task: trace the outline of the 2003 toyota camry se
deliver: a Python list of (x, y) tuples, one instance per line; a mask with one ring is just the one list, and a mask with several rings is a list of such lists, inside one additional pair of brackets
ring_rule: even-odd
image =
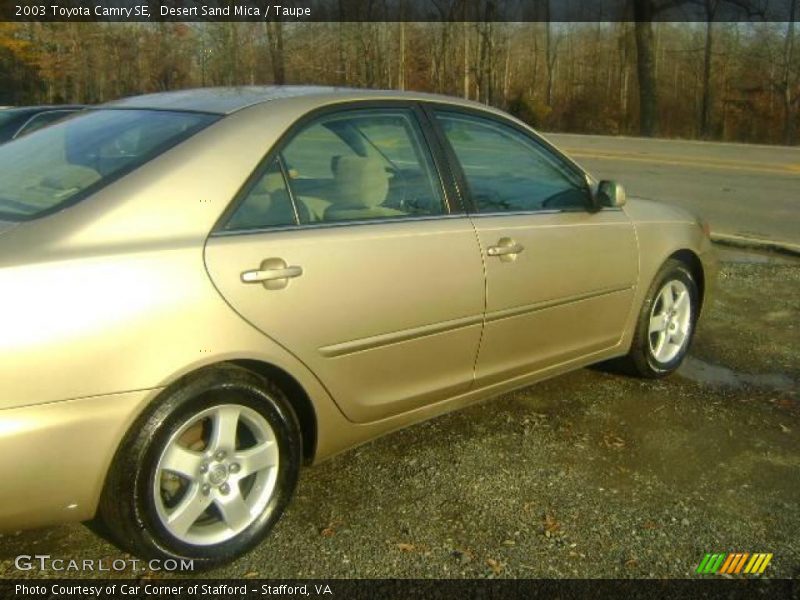
[(140, 96), (103, 105), (0, 147), (0, 507), (0, 529), (16, 529), (66, 521), (87, 521), (119, 546), (142, 557), (188, 557), (205, 566), (233, 558), (261, 541), (289, 502), (300, 467), (395, 429), (550, 376), (616, 357), (644, 378), (672, 373), (684, 358), (716, 268), (705, 226), (676, 208), (626, 197), (621, 185), (595, 180), (524, 124), (496, 110), (466, 101), (422, 94), (293, 87), (198, 90)]

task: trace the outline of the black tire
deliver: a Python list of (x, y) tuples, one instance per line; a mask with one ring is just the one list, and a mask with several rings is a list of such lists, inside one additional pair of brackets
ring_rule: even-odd
[[(685, 263), (675, 259), (668, 259), (655, 277), (646, 295), (639, 314), (631, 347), (628, 355), (618, 360), (615, 365), (628, 374), (646, 378), (658, 378), (666, 376), (677, 370), (687, 354), (692, 342), (699, 313), (700, 301), (698, 287), (690, 270)], [(682, 345), (675, 356), (663, 361), (656, 356), (651, 347), (649, 326), (655, 303), (658, 310), (658, 295), (668, 283), (673, 281), (680, 282), (688, 290), (691, 314), (689, 316), (689, 328)]]
[[(133, 424), (118, 450), (107, 477), (96, 517), (88, 526), (128, 552), (144, 559), (192, 559), (196, 570), (208, 568), (230, 561), (250, 550), (265, 538), (288, 504), (295, 488), (302, 459), (302, 443), (298, 421), (284, 393), (267, 379), (234, 365), (225, 364), (192, 374), (170, 388)], [(249, 525), (229, 539), (209, 544), (187, 543), (168, 530), (158, 512), (155, 486), (158, 463), (169, 443), (193, 417), (223, 405), (236, 405), (249, 415), (258, 414), (268, 424), (277, 446), (278, 464), (271, 495), (265, 498), (263, 508)], [(218, 510), (214, 500), (204, 517), (213, 521), (213, 512)], [(235, 429), (238, 443), (242, 422), (237, 420)], [(210, 497), (220, 497), (221, 489), (213, 488)], [(227, 493), (238, 494), (240, 483), (235, 482), (236, 490)]]

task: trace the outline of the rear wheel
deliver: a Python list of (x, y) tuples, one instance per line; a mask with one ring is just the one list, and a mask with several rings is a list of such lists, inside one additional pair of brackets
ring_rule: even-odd
[(295, 415), (282, 391), (264, 378), (233, 365), (224, 365), (197, 374), (165, 393), (164, 397), (135, 423), (119, 450), (108, 476), (95, 525), (99, 523), (111, 539), (130, 552), (145, 558), (194, 558), (196, 567), (209, 567), (232, 559), (251, 549), (265, 537), (286, 507), (296, 484), (302, 454), (300, 433)]
[(679, 367), (687, 353), (693, 336), (699, 309), (699, 292), (692, 273), (685, 264), (674, 259), (669, 259), (661, 268), (648, 291), (641, 309), (630, 352), (623, 360), (623, 365), (628, 371), (640, 376), (654, 378), (665, 376), (675, 371)]

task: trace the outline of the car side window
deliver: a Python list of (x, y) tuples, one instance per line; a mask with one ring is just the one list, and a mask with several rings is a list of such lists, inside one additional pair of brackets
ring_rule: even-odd
[(249, 187), (244, 198), (223, 228), (229, 230), (237, 230), (260, 229), (297, 225), (297, 216), (286, 183), (279, 160), (275, 158), (269, 163), (263, 173)]
[(366, 109), (346, 111), (315, 121), (295, 134), (280, 152), (288, 177), (288, 184), (297, 207), (300, 224), (399, 218), (437, 215), (445, 213), (443, 193), (433, 162), (413, 114), (405, 109)]
[(580, 175), (568, 167), (546, 148), (512, 127), (491, 119), (463, 114), (437, 111), (436, 115), (465, 175), (469, 189), (479, 211), (484, 213), (553, 210), (587, 210), (587, 185)]

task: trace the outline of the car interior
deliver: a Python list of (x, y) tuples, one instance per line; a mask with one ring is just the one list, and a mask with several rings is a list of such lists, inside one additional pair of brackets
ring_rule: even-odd
[[(0, 211), (21, 216), (30, 215), (65, 202), (77, 194), (144, 162), (191, 132), (206, 116), (163, 112), (150, 114), (142, 111), (109, 111), (90, 111), (77, 120), (69, 119), (0, 147), (0, 153), (8, 153), (10, 162), (15, 168), (9, 169), (0, 183)], [(42, 170), (38, 165), (45, 162), (50, 166)]]
[(270, 163), (264, 172), (248, 191), (245, 198), (225, 225), (227, 230), (271, 228), (290, 225), (441, 214), (444, 210), (441, 194), (433, 183), (428, 162), (414, 142), (414, 137), (404, 116), (377, 115), (333, 120), (313, 125), (299, 133)]

